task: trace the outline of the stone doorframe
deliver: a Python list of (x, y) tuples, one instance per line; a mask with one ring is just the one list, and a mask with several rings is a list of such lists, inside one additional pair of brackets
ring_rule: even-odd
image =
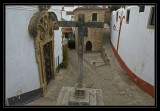
[(39, 76), (40, 82), (40, 86), (43, 90), (43, 96), (44, 96), (47, 90), (47, 82), (46, 77), (45, 66), (43, 46), (44, 45), (49, 42), (51, 41), (52, 43), (52, 49), (51, 64), (51, 68), (52, 78), (54, 79), (56, 75), (55, 61), (54, 52), (54, 30), (58, 30), (59, 29), (58, 25), (58, 21), (56, 16), (54, 12), (49, 12), (46, 10), (44, 11), (39, 11), (34, 14), (30, 21), (28, 29), (29, 31), (30, 36), (34, 38), (34, 43), (35, 51), (36, 61), (38, 65)]

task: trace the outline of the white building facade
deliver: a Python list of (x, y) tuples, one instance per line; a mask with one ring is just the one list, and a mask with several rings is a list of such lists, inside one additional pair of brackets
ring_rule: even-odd
[[(6, 49), (5, 56), (5, 64), (6, 62), (5, 69), (5, 96), (6, 104), (9, 105), (13, 105), (22, 104), (31, 101), (35, 98), (39, 98), (42, 94), (41, 84), (40, 81), (41, 81), (39, 69), (37, 64), (38, 64), (36, 59), (34, 39), (30, 36), (28, 29), (29, 23), (34, 14), (39, 11), (38, 6), (13, 6), (9, 5), (5, 7), (5, 51)], [(57, 58), (59, 55), (59, 63), (61, 63), (63, 58), (62, 51), (62, 39), (61, 34), (62, 36), (61, 30), (54, 30), (54, 52), (53, 52), (55, 59), (55, 64), (54, 68), (58, 66), (57, 62)], [(50, 11), (57, 13), (56, 14), (59, 21), (60, 19), (60, 13), (56, 12), (56, 10), (52, 10), (52, 6)]]
[(142, 89), (149, 94), (154, 97), (155, 76), (155, 28), (154, 30), (155, 23), (154, 25), (155, 17), (153, 9), (154, 11), (154, 6), (148, 6), (148, 5), (143, 7), (142, 11), (140, 11), (140, 7), (136, 6), (129, 6), (124, 9), (122, 8), (112, 12), (111, 15), (111, 21), (110, 25), (111, 33), (110, 35), (111, 45), (115, 54), (118, 59), (120, 63), (120, 64), (126, 73), (129, 78), (138, 86)]
[[(57, 69), (58, 66), (63, 60), (62, 45), (62, 36), (61, 27), (59, 27), (59, 30), (55, 30), (54, 33), (55, 33), (55, 37), (54, 38), (56, 42), (55, 43), (55, 50), (54, 48), (55, 56), (55, 64)], [(61, 6), (53, 6), (47, 11), (52, 12), (54, 12), (57, 16), (58, 21), (61, 21)], [(58, 63), (58, 59), (59, 57), (59, 61)]]
[(67, 21), (74, 21), (74, 14), (73, 11), (79, 6), (73, 6), (75, 5), (69, 6), (65, 6), (65, 4), (62, 8), (62, 18)]

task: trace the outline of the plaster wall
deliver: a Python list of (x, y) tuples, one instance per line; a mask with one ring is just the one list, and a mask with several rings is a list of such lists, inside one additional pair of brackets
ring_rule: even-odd
[(72, 21), (72, 18), (71, 17), (75, 15), (67, 15), (66, 12), (68, 11), (72, 12), (76, 7), (65, 7), (64, 5), (64, 11), (62, 11), (62, 18), (68, 21)]
[[(59, 57), (59, 65), (61, 63), (63, 59), (62, 48), (62, 36), (61, 27), (59, 27), (59, 30), (54, 30), (54, 34), (55, 32), (54, 37), (54, 43), (55, 51), (54, 49), (55, 59), (55, 64), (57, 68), (58, 66), (58, 55)], [(48, 11), (54, 12), (57, 16), (58, 21), (61, 21), (61, 14), (60, 7), (62, 6), (52, 6)]]
[[(68, 15), (67, 16), (66, 11), (73, 11), (79, 6), (67, 7), (64, 6), (64, 11), (62, 11), (62, 18), (68, 21), (74, 21), (74, 15)], [(75, 27), (72, 27), (72, 30), (74, 34), (75, 32)]]
[(66, 11), (62, 11), (62, 18), (66, 20), (67, 21), (71, 21), (71, 16), (73, 15), (66, 15)]
[[(147, 28), (148, 21), (150, 13), (151, 6), (145, 6), (145, 8), (144, 12), (139, 12), (139, 7), (137, 6), (129, 6), (124, 9), (126, 10), (121, 9), (112, 12), (111, 17), (111, 41), (115, 49), (117, 50), (117, 45), (119, 29), (120, 20), (118, 17), (118, 22), (116, 22), (116, 12), (119, 11), (119, 17), (122, 11), (123, 11), (123, 16), (124, 14), (125, 18), (122, 23), (120, 36), (119, 43), (118, 53), (119, 55), (131, 71), (139, 77), (148, 83), (154, 86), (155, 78), (155, 73), (154, 69), (155, 69), (154, 61), (155, 59), (154, 50), (155, 43), (154, 45), (155, 38), (154, 33), (155, 35), (154, 29), (151, 29)], [(126, 15), (127, 9), (131, 9), (130, 10), (129, 24), (126, 23)], [(114, 24), (116, 26), (115, 31), (113, 28)]]
[(28, 32), (28, 28), (29, 22), (31, 18), (36, 11), (38, 11), (38, 8), (33, 6), (34, 7), (28, 6), (6, 6), (5, 9), (5, 15), (6, 13), (5, 20), (5, 47), (5, 91), (6, 93), (5, 98), (8, 98), (24, 93), (40, 88), (40, 83), (39, 78), (38, 67), (36, 61), (35, 54), (34, 41), (30, 36)]

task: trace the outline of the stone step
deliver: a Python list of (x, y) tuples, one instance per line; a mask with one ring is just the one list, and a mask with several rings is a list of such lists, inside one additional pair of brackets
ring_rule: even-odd
[(74, 96), (75, 88), (76, 87), (62, 87), (62, 88), (57, 100), (57, 104), (55, 105), (69, 105), (84, 106), (88, 105), (86, 106), (91, 106), (104, 105), (102, 93), (102, 91), (103, 90), (99, 89), (85, 88), (86, 92), (86, 94), (85, 98), (77, 98)]

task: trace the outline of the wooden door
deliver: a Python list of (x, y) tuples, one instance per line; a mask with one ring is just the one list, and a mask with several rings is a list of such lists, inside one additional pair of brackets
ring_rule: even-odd
[(89, 40), (86, 44), (86, 51), (92, 51), (92, 44)]
[(52, 72), (51, 68), (52, 64), (51, 66), (52, 57), (51, 59), (52, 55), (52, 42), (51, 41), (49, 42), (44, 45), (43, 46), (43, 50), (44, 54), (43, 52), (44, 56), (45, 68), (45, 70), (47, 83), (47, 85), (52, 77)]

